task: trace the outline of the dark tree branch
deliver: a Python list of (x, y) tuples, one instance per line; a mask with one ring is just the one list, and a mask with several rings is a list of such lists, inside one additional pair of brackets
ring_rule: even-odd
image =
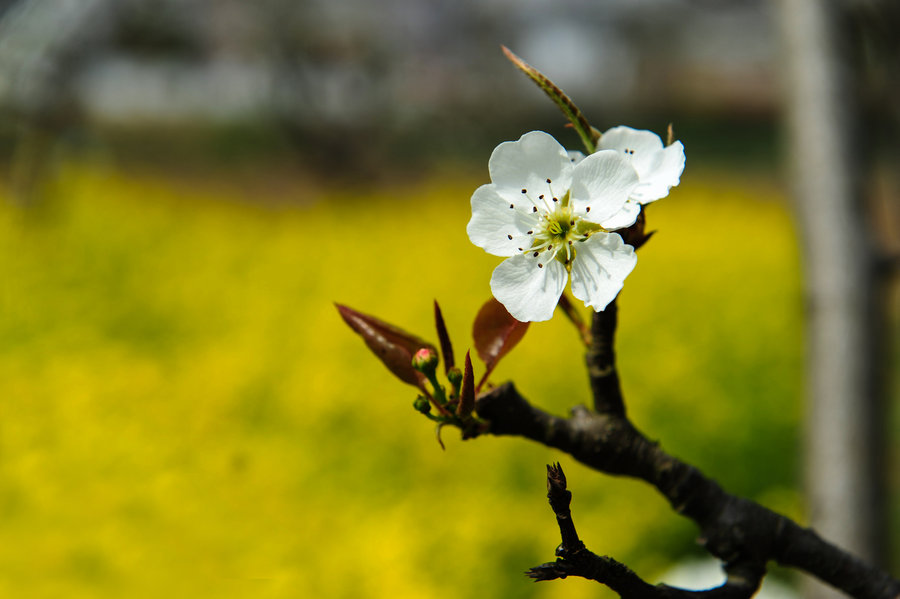
[(701, 591), (693, 591), (675, 588), (664, 584), (653, 586), (644, 581), (624, 564), (605, 556), (598, 556), (586, 549), (576, 532), (570, 511), (571, 493), (567, 489), (565, 476), (560, 465), (548, 466), (547, 482), (549, 502), (556, 516), (563, 541), (556, 553), (558, 557), (557, 562), (546, 563), (531, 569), (527, 574), (537, 582), (570, 576), (578, 576), (605, 584), (625, 599), (747, 599), (755, 593), (766, 570), (750, 563), (733, 564), (727, 568), (728, 580), (718, 588)]
[(584, 544), (580, 541), (571, 516), (570, 504), (572, 496), (571, 492), (567, 490), (567, 482), (561, 466), (558, 462), (556, 465), (547, 465), (547, 476), (548, 500), (556, 516), (562, 539), (561, 549), (569, 553), (574, 553), (584, 549)]
[(475, 405), (479, 416), (489, 421), (488, 432), (495, 435), (521, 436), (564, 451), (579, 461), (601, 472), (638, 478), (651, 484), (669, 501), (673, 509), (696, 522), (701, 532), (701, 542), (709, 552), (727, 564), (748, 564), (763, 570), (767, 561), (772, 560), (781, 565), (801, 569), (859, 599), (894, 599), (900, 596), (900, 582), (822, 539), (814, 532), (749, 500), (728, 494), (713, 480), (705, 476), (696, 468), (669, 455), (643, 435), (624, 417), (590, 412), (585, 407), (575, 407), (570, 418), (556, 417), (535, 407), (522, 397), (511, 383), (506, 383), (481, 396)]
[(548, 467), (548, 499), (558, 521), (563, 541), (557, 551), (558, 560), (531, 569), (527, 574), (537, 581), (548, 580), (570, 576), (579, 576), (605, 584), (625, 599), (747, 599), (755, 593), (765, 572), (765, 568), (751, 563), (732, 564), (727, 568), (728, 576), (727, 582), (718, 588), (702, 591), (693, 591), (681, 589), (662, 584), (654, 586), (644, 581), (624, 564), (605, 556), (598, 556), (586, 549), (578, 537), (572, 521), (570, 509), (571, 494), (566, 488), (566, 481), (559, 464)]
[(614, 340), (617, 323), (617, 305), (615, 299), (603, 311), (595, 313), (592, 321), (590, 342), (585, 358), (591, 388), (594, 401), (594, 408), (597, 413), (625, 416), (625, 406), (621, 390), (617, 369), (615, 363)]
[(558, 561), (533, 568), (528, 574), (539, 581), (575, 575), (602, 582), (625, 598), (706, 596), (712, 599), (745, 599), (755, 593), (770, 560), (784, 566), (798, 568), (858, 599), (900, 599), (900, 581), (828, 542), (811, 530), (750, 500), (726, 493), (715, 481), (702, 474), (697, 468), (665, 453), (656, 442), (651, 442), (628, 421), (615, 362), (614, 341), (618, 311), (614, 301), (603, 311), (594, 314), (586, 360), (595, 409), (594, 413), (581, 406), (574, 408), (570, 418), (559, 418), (531, 405), (510, 382), (493, 389), (476, 400), (477, 415), (488, 421), (484, 430), (495, 435), (521, 436), (566, 452), (579, 461), (599, 471), (641, 479), (654, 486), (668, 500), (675, 511), (693, 520), (701, 530), (700, 543), (724, 563), (729, 579), (722, 587), (702, 592), (685, 591), (662, 585), (650, 586), (624, 565), (610, 558), (597, 556), (586, 549), (578, 538), (569, 510), (570, 495), (560, 468), (548, 470), (549, 497), (563, 538)]

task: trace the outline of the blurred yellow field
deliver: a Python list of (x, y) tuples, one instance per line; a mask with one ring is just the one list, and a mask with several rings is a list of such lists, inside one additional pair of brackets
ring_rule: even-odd
[[(520, 440), (486, 438), (462, 444), (453, 430), (445, 431), (446, 452), (435, 442), (433, 426), (410, 407), (416, 393), (393, 379), (338, 317), (332, 302), (345, 303), (434, 340), (431, 300), (439, 299), (459, 355), (469, 345), (471, 320), (489, 293), (488, 280), (497, 260), (469, 243), (464, 230), (477, 177), (443, 177), (402, 185), (327, 189), (290, 182), (263, 199), (226, 180), (170, 179), (85, 163), (62, 166), (43, 203), (27, 208), (0, 204), (0, 595), (12, 597), (307, 597), (324, 598), (594, 597), (603, 592), (582, 580), (534, 584), (521, 573), (552, 558), (558, 532), (544, 496), (544, 464), (560, 459), (569, 476), (579, 530), (591, 549), (623, 560), (651, 580), (693, 547), (695, 530), (650, 489), (638, 483), (596, 475), (561, 454)], [(736, 491), (802, 520), (797, 485), (797, 425), (801, 409), (801, 303), (797, 249), (783, 198), (773, 186), (751, 180), (691, 172), (669, 197), (649, 207), (648, 224), (659, 232), (645, 248), (620, 298), (619, 363), (630, 412), (643, 431)], [(576, 333), (560, 315), (549, 323), (537, 324), (497, 371), (494, 380), (512, 379), (529, 399), (560, 415), (589, 396)], [(567, 344), (571, 352), (544, 352)]]

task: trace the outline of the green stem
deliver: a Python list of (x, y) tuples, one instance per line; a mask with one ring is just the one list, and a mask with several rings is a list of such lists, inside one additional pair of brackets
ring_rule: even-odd
[(505, 46), (501, 46), (506, 57), (518, 68), (522, 71), (554, 101), (569, 121), (583, 142), (588, 154), (596, 152), (596, 141), (600, 138), (600, 133), (590, 125), (582, 112), (568, 96), (555, 84), (539, 71), (524, 61)]

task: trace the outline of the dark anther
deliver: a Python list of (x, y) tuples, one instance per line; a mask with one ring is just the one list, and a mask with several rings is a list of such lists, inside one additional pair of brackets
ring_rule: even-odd
[(585, 212), (590, 212), (590, 208), (591, 210), (590, 206), (587, 206), (585, 210), (587, 211)]
[(570, 223), (571, 226), (574, 226), (575, 224), (575, 220), (571, 220)]
[(538, 262), (538, 267), (541, 268), (543, 267), (543, 264), (539, 263)]
[(554, 197), (552, 198), (553, 202), (557, 202), (559, 201), (558, 198)]
[(537, 207), (533, 207), (533, 211), (535, 214), (538, 210)]
[(533, 254), (534, 257), (537, 257), (539, 255), (539, 251), (535, 251)]
[(522, 194), (526, 194), (527, 193), (527, 189), (524, 189), (524, 187), (521, 191)]
[(508, 234), (508, 239), (511, 240), (513, 239), (513, 236), (510, 234)]
[(514, 208), (514, 204), (511, 203), (509, 207), (511, 209), (513, 209)]
[(533, 230), (530, 230), (526, 233), (530, 235), (533, 234)]
[(546, 183), (549, 183), (547, 184), (551, 183), (551, 179), (547, 178), (546, 181)]
[(542, 193), (540, 196), (539, 194), (539, 199), (543, 200), (544, 199), (544, 195)]

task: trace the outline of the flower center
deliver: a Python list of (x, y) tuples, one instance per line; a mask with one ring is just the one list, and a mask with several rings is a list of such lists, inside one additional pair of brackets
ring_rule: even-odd
[(546, 233), (551, 237), (559, 241), (565, 241), (569, 233), (575, 225), (575, 221), (571, 216), (571, 210), (564, 208), (555, 211), (547, 216), (547, 223), (545, 227)]
[(588, 223), (573, 214), (570, 206), (556, 206), (554, 210), (541, 211), (538, 227), (534, 233), (533, 244), (523, 253), (539, 260), (537, 266), (541, 267), (551, 260), (556, 259), (563, 263), (568, 270), (577, 250), (573, 243), (587, 239), (591, 232), (589, 227), (579, 226)]
[[(570, 194), (568, 190), (560, 199), (554, 195), (551, 187), (550, 192), (551, 202), (546, 195), (539, 195), (536, 201), (526, 189), (522, 189), (522, 193), (533, 205), (532, 211), (539, 218), (535, 228), (527, 233), (531, 240), (530, 246), (517, 248), (527, 257), (535, 259), (540, 269), (551, 260), (558, 259), (569, 271), (576, 252), (575, 242), (585, 241), (595, 231), (605, 231), (602, 227), (575, 215), (570, 204)], [(510, 209), (516, 208), (514, 204), (510, 204)], [(513, 235), (509, 234), (508, 238), (512, 241)], [(548, 186), (552, 180), (547, 179)]]

